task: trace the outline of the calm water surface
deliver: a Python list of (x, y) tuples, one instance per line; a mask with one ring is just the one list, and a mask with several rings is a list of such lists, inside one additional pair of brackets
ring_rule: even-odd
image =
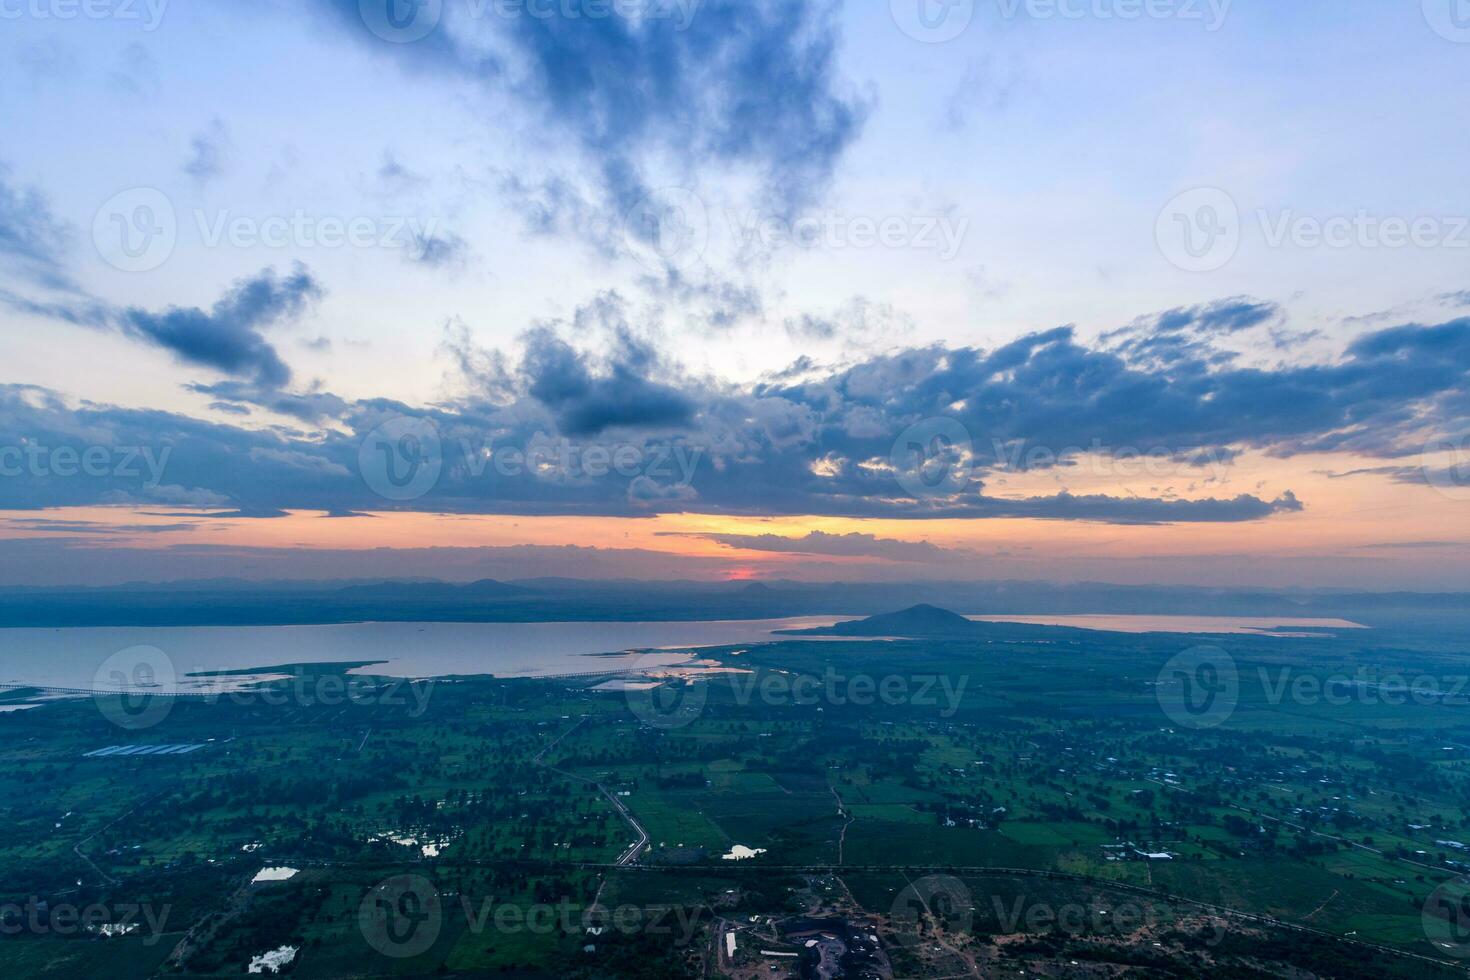
[[(748, 621), (419, 624), (415, 623), (374, 623), (314, 626), (0, 629), (0, 683), (92, 690), (118, 689), (107, 666), (120, 652), (137, 647), (157, 648), (182, 689), (201, 686), (185, 680), (191, 673), (234, 671), (301, 663), (383, 661), (359, 672), (405, 677), (490, 674), (503, 677), (529, 677), (596, 672), (684, 663), (698, 647), (754, 644), (774, 640), (773, 631), (830, 626), (839, 617), (794, 617)], [(1314, 619), (1130, 615), (970, 616), (979, 621), (1061, 626), (1121, 632), (1226, 633), (1293, 636), (1292, 629), (1337, 630), (1366, 628), (1346, 620)]]
[[(142, 645), (162, 651), (177, 677), (204, 671), (235, 671), (297, 663), (384, 661), (382, 665), (359, 671), (404, 677), (485, 674), (507, 677), (529, 677), (615, 670), (635, 666), (664, 666), (688, 661), (691, 648), (765, 642), (774, 639), (771, 631), (826, 626), (838, 621), (836, 617), (798, 617), (758, 621), (426, 624), (420, 623), (378, 623), (300, 626), (30, 629), (0, 629), (0, 683), (95, 690), (111, 689), (106, 676), (98, 678), (99, 669), (119, 652)], [(587, 655), (639, 650), (610, 658)]]

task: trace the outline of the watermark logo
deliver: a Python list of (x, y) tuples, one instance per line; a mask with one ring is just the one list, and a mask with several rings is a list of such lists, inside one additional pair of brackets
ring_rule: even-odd
[(899, 944), (911, 946), (941, 938), (962, 938), (971, 935), (974, 926), (975, 908), (973, 895), (962, 881), (949, 875), (932, 875), (911, 883), (900, 892), (890, 909), (890, 921)]
[(1421, 923), (1425, 935), (1437, 951), (1458, 959), (1470, 958), (1470, 883), (1459, 881), (1442, 883), (1428, 898), (1421, 911)]
[(1192, 729), (1205, 729), (1220, 726), (1232, 716), (1239, 702), (1240, 685), (1238, 672), (1234, 659), (1221, 648), (1210, 646), (1197, 646), (1176, 655), (1168, 661), (1158, 674), (1155, 686), (1157, 700), (1166, 715), (1179, 726)]
[(103, 662), (94, 675), (92, 685), (93, 699), (102, 715), (115, 725), (127, 731), (140, 731), (154, 727), (166, 719), (172, 710), (176, 693), (177, 673), (172, 660), (161, 650), (153, 646), (139, 645), (119, 651)]
[(1470, 0), (1422, 0), (1423, 15), (1430, 27), (1443, 38), (1456, 43), (1470, 43)]
[(922, 43), (939, 44), (951, 41), (965, 33), (975, 16), (976, 0), (890, 0), (891, 15), (898, 28), (909, 37)]
[(431, 949), (439, 937), (443, 924), (443, 912), (441, 896), (431, 882), (419, 875), (401, 875), (384, 880), (369, 890), (359, 906), (359, 928), (368, 945), (383, 956), (396, 959), (407, 959), (421, 955)]
[(655, 655), (646, 655), (635, 662), (633, 670), (627, 674), (624, 683), (625, 700), (632, 714), (649, 727), (662, 730), (674, 730), (686, 727), (700, 718), (705, 710), (709, 695), (709, 685), (704, 681), (681, 677), (661, 678), (659, 667), (651, 662)]
[(1429, 442), (1421, 455), (1421, 472), (1426, 483), (1444, 496), (1456, 500), (1470, 500), (1470, 433), (1457, 439), (1447, 438), (1438, 438)]
[(431, 419), (420, 417), (398, 416), (376, 427), (366, 435), (359, 446), (358, 459), (359, 471), (365, 483), (373, 492), (386, 499), (399, 502), (415, 500), (430, 492), (437, 484), (443, 469), (443, 447), (438, 428)]
[(1158, 216), (1155, 229), (1156, 241), (1161, 252), (1171, 264), (1187, 272), (1214, 272), (1224, 267), (1237, 255), (1241, 242), (1242, 231), (1239, 208), (1230, 194), (1218, 188), (1206, 187), (1185, 191), (1168, 202)]
[(141, 273), (157, 269), (170, 258), (177, 244), (178, 230), (177, 214), (170, 199), (158, 189), (147, 187), (139, 187), (120, 192), (103, 204), (95, 214), (92, 229), (93, 242), (103, 260), (118, 270), (131, 273)]
[(640, 261), (659, 272), (667, 268), (686, 269), (700, 263), (708, 246), (710, 237), (710, 221), (707, 207), (703, 199), (689, 189), (681, 187), (665, 187), (652, 192), (636, 204), (624, 217), (624, 236), (631, 250)]
[(969, 487), (975, 469), (973, 443), (968, 429), (955, 418), (935, 417), (916, 423), (900, 434), (893, 447), (890, 460), (897, 483), (914, 498), (949, 497), (961, 493)]
[(419, 41), (434, 31), (443, 15), (443, 0), (359, 0), (359, 13), (364, 23), (371, 32), (381, 39), (390, 43), (403, 44)]

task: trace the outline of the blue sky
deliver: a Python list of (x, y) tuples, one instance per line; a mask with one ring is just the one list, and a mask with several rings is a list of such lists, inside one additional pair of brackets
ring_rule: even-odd
[[(838, 475), (841, 503), (818, 491), (765, 505), (792, 465), (821, 469), (876, 457), (907, 426), (952, 410), (976, 441), (1043, 439), (1056, 449), (1148, 439), (1181, 456), (1207, 449), (1258, 456), (1262, 473), (1209, 487), (1187, 472), (1159, 485), (1032, 486), (1014, 472), (1007, 507), (985, 497), (910, 508), (907, 517), (1022, 518), (1136, 522), (1193, 512), (1268, 523), (1314, 509), (1302, 486), (1326, 473), (1367, 472), (1386, 487), (1425, 482), (1405, 461), (1432, 438), (1463, 440), (1464, 327), (1451, 327), (1465, 305), (1470, 199), (1464, 177), (1470, 46), (1444, 3), (1044, 0), (921, 1), (947, 42), (912, 37), (919, 0), (861, 3), (703, 0), (639, 20), (565, 0), (544, 17), (478, 0), (444, 0), (422, 39), (398, 44), (373, 34), (374, 2), (97, 2), (89, 18), (61, 0), (0, 1), (0, 300), (0, 383), (15, 386), (5, 431), (16, 443), (56, 429), (85, 400), (93, 425), (135, 431), (163, 446), (196, 421), (256, 464), (238, 470), (203, 451), (184, 492), (249, 513), (368, 510), (369, 499), (318, 480), (392, 410), (502, 434), (645, 439), (695, 431), (717, 465), (762, 469), (696, 495), (664, 485), (653, 497), (696, 511), (864, 518), (901, 516), (855, 474)], [(977, 362), (1037, 333), (1051, 340), (1023, 343), (1040, 403), (1086, 424), (977, 401), (1015, 379), (956, 370), (945, 352), (978, 351)], [(119, 503), (124, 490), (14, 480), (0, 503), (20, 509)], [(1192, 221), (1224, 202), (1238, 239), (1191, 261), (1177, 240), (1179, 200)], [(119, 259), (116, 222), (168, 213), (178, 233), (161, 252)], [(508, 507), (492, 494), (431, 493), (414, 508), (499, 513)], [(1168, 395), (1133, 417), (1125, 395), (1087, 378), (1162, 381)], [(1270, 395), (1301, 383), (1334, 407), (1303, 420)], [(1264, 408), (1227, 426), (1206, 410), (1259, 385)], [(953, 385), (940, 402), (907, 374), (916, 358)], [(1200, 310), (1263, 309), (1245, 329), (1222, 329)], [(309, 479), (260, 471), (261, 453), (296, 460)], [(1403, 385), (1362, 390), (1356, 370), (1383, 378), (1408, 362)], [(611, 514), (650, 502), (620, 485), (602, 505)], [(857, 384), (875, 375), (906, 396), (867, 399)], [(1007, 480), (977, 452), (991, 497)], [(322, 244), (345, 226), (358, 229), (355, 244)], [(1057, 492), (1103, 500), (1091, 508), (1054, 500)], [(1421, 333), (1375, 342), (1370, 336), (1408, 325)], [(1200, 424), (1155, 425), (1163, 408)], [(42, 418), (35, 388), (64, 407)], [(1320, 243), (1321, 226), (1347, 230), (1340, 244)], [(834, 388), (848, 399), (845, 416), (821, 392)], [(1182, 333), (1158, 316), (1184, 309)]]

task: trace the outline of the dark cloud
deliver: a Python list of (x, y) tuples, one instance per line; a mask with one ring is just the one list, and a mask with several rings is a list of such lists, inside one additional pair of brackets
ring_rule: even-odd
[(1253, 328), (1278, 317), (1281, 312), (1278, 304), (1254, 301), (1247, 297), (1236, 297), (1201, 306), (1174, 309), (1159, 315), (1154, 322), (1154, 328), (1160, 332), (1174, 332), (1190, 328), (1202, 334), (1232, 333)]
[(1271, 502), (1245, 493), (1232, 499), (1185, 500), (1181, 499), (1125, 498), (1102, 495), (1075, 495), (1065, 492), (1052, 497), (1035, 497), (1018, 500), (996, 499), (988, 501), (988, 516), (1061, 520), (1075, 520), (1138, 525), (1176, 523), (1236, 523), (1263, 519), (1278, 514), (1300, 512), (1305, 508), (1292, 492), (1288, 491)]
[(312, 424), (339, 417), (347, 410), (348, 405), (344, 400), (330, 393), (321, 391), (291, 392), (257, 382), (224, 381), (211, 384), (189, 384), (186, 388), (217, 400), (210, 406), (234, 414), (248, 414), (252, 407), (259, 408)]
[(66, 268), (65, 255), (71, 244), (72, 234), (69, 228), (53, 215), (45, 197), (35, 188), (20, 189), (13, 184), (9, 168), (0, 162), (0, 266), (26, 281), (47, 289), (66, 291), (76, 288)]
[(460, 236), (451, 232), (441, 232), (436, 234), (422, 234), (416, 235), (408, 252), (411, 261), (430, 268), (452, 268), (464, 266), (468, 260), (470, 251), (468, 243)]
[(29, 78), (33, 92), (60, 85), (79, 76), (81, 66), (76, 52), (56, 38), (52, 37), (20, 46), (13, 54), (16, 63)]
[(228, 129), (219, 118), (212, 120), (207, 128), (191, 138), (190, 155), (183, 165), (183, 171), (203, 184), (227, 172), (232, 148)]
[(0, 287), (0, 303), (15, 312), (25, 315), (57, 320), (76, 326), (99, 328), (110, 328), (116, 320), (117, 311), (106, 303), (91, 299), (80, 293), (74, 294), (72, 298), (59, 301), (36, 301)]
[(133, 42), (124, 47), (118, 56), (117, 65), (109, 75), (109, 81), (115, 90), (137, 97), (155, 95), (160, 86), (157, 62), (144, 44)]
[(396, 194), (415, 190), (427, 184), (426, 178), (403, 165), (391, 150), (385, 150), (382, 162), (376, 174), (380, 187), (385, 193)]
[(1022, 81), (1020, 73), (1014, 64), (998, 62), (994, 55), (970, 59), (961, 80), (946, 99), (945, 118), (948, 127), (955, 130), (965, 129), (974, 115), (981, 113), (998, 113), (1007, 109)]
[(811, 202), (823, 191), (841, 156), (858, 136), (868, 112), (864, 101), (843, 91), (836, 65), (839, 37), (834, 4), (823, 0), (705, 0), (697, 4), (668, 3), (634, 19), (610, 13), (607, 3), (569, 0), (570, 15), (461, 17), (446, 4), (444, 22), (416, 43), (386, 44), (365, 27), (357, 0), (320, 0), (350, 34), (413, 72), (444, 75), (522, 97), (552, 131), (567, 133), (594, 166), (607, 204), (624, 214), (649, 192), (642, 174), (649, 157), (673, 158), (687, 170), (712, 162), (748, 168), (761, 178), (772, 205), (791, 212)]
[[(1333, 361), (1267, 369), (1217, 364), (1207, 355), (1162, 366), (1141, 364), (1113, 347), (1083, 345), (1068, 327), (1031, 335), (993, 349), (930, 347), (872, 356), (837, 371), (808, 362), (800, 370), (744, 387), (689, 375), (629, 325), (617, 294), (606, 294), (562, 325), (544, 324), (529, 332), (518, 361), (475, 349), (465, 333), (451, 338), (467, 393), (432, 408), (412, 407), (385, 400), (350, 401), (326, 392), (286, 393), (245, 376), (195, 388), (224, 406), (261, 407), (313, 424), (309, 431), (212, 424), (178, 415), (64, 402), (52, 393), (30, 388), (0, 389), (0, 444), (136, 445), (170, 450), (163, 489), (121, 480), (59, 482), (28, 478), (0, 481), (0, 504), (22, 507), (197, 494), (256, 515), (303, 508), (343, 514), (395, 507), (463, 513), (633, 515), (665, 511), (901, 518), (1028, 518), (1133, 524), (1259, 520), (1300, 511), (1304, 505), (1287, 489), (1217, 498), (1181, 499), (1166, 475), (1113, 495), (1075, 492), (1064, 485), (1068, 474), (1145, 453), (1177, 471), (1178, 484), (1204, 484), (1206, 472), (1247, 450), (1287, 456), (1324, 451), (1354, 453), (1395, 479), (1430, 479), (1402, 459), (1422, 453), (1430, 421), (1448, 433), (1470, 420), (1465, 393), (1470, 364), (1470, 320), (1397, 327), (1361, 337)], [(359, 452), (374, 429), (404, 415), (421, 419), (439, 436), (441, 473), (420, 498), (401, 504), (375, 496), (360, 470)], [(1052, 470), (1062, 489), (1053, 496), (995, 496), (992, 487), (1001, 475), (1031, 469)], [(957, 480), (924, 481), (933, 465), (907, 452), (918, 424), (921, 446), (932, 442), (935, 423), (960, 428), (938, 460), (956, 467)], [(501, 471), (506, 449), (522, 455), (522, 466)], [(595, 349), (571, 344), (568, 335), (603, 339)], [(621, 452), (633, 462), (614, 472), (607, 462)]]
[(1325, 474), (1332, 479), (1340, 479), (1363, 476), (1377, 476), (1386, 477), (1399, 484), (1415, 486), (1431, 486), (1463, 493), (1470, 489), (1470, 462), (1429, 463), (1427, 459), (1419, 465), (1395, 465), (1360, 468), (1343, 472), (1334, 472)]
[(835, 57), (838, 39), (830, 5), (809, 0), (705, 0), (682, 28), (676, 16), (651, 17), (637, 23), (621, 17), (513, 17), (509, 35), (532, 66), (530, 90), (541, 98), (549, 124), (568, 128), (600, 166), (611, 198), (627, 209), (646, 193), (637, 174), (640, 157), (649, 148), (687, 155), (691, 164), (712, 160), (751, 165), (765, 176), (772, 197), (793, 210), (807, 203), (827, 181), (840, 155), (857, 135), (864, 119), (864, 107), (837, 92)]
[(52, 217), (47, 202), (37, 191), (17, 192), (6, 183), (6, 172), (0, 166), (0, 263), (7, 262), (30, 284), (62, 294), (60, 299), (39, 300), (0, 286), (0, 305), (20, 314), (61, 321), (76, 326), (112, 330), (169, 350), (181, 361), (210, 368), (230, 376), (246, 379), (262, 389), (277, 389), (290, 382), (291, 372), (262, 331), (299, 316), (323, 293), (319, 283), (299, 262), (284, 279), (269, 268), (233, 284), (208, 312), (196, 307), (171, 307), (160, 313), (135, 307), (119, 308), (86, 292), (67, 275), (63, 253), (70, 240), (70, 232)]
[(619, 335), (616, 347), (600, 366), (544, 327), (529, 334), (521, 372), (529, 381), (529, 395), (556, 415), (560, 433), (578, 437), (596, 435), (612, 428), (658, 429), (688, 425), (696, 407), (691, 395), (651, 377), (660, 365), (654, 350), (625, 333)]
[(238, 402), (224, 401), (212, 401), (209, 406), (212, 410), (240, 416), (246, 416), (251, 414), (251, 409), (246, 405)]
[(888, 303), (876, 303), (858, 295), (843, 306), (827, 314), (805, 313), (785, 319), (785, 329), (793, 339), (807, 341), (845, 340), (851, 342), (865, 341), (876, 334), (891, 342), (904, 333), (912, 331), (914, 325), (911, 319)]
[(540, 237), (566, 237), (578, 240), (600, 257), (609, 260), (625, 253), (628, 243), (623, 227), (624, 216), (588, 199), (575, 184), (563, 177), (550, 175), (531, 183), (517, 175), (509, 174), (500, 179), (498, 190), (507, 204), (520, 218), (526, 235)]
[[(1236, 354), (1211, 347), (1212, 338), (1238, 333), (1279, 320), (1283, 312), (1276, 303), (1256, 301), (1248, 297), (1235, 297), (1197, 306), (1179, 308), (1140, 318), (1124, 328), (1105, 334), (1103, 339), (1131, 358), (1155, 365), (1177, 364), (1182, 362), (1197, 361), (1213, 366), (1224, 365), (1235, 358)], [(1273, 333), (1273, 342), (1282, 349), (1306, 339), (1277, 331)]]
[(230, 376), (245, 378), (266, 389), (277, 389), (290, 382), (291, 371), (263, 335), (261, 330), (296, 317), (321, 295), (321, 287), (303, 266), (298, 265), (290, 275), (280, 279), (270, 268), (249, 279), (238, 281), (208, 312), (196, 307), (172, 307), (159, 314), (131, 307), (118, 314), (117, 320), (123, 332), (166, 348), (183, 362), (208, 367)]
[(721, 277), (705, 268), (694, 274), (668, 266), (660, 276), (641, 276), (639, 283), (655, 296), (672, 300), (680, 304), (686, 317), (713, 331), (727, 330), (747, 321), (758, 319), (764, 314), (765, 302), (759, 289), (751, 283), (740, 283)]

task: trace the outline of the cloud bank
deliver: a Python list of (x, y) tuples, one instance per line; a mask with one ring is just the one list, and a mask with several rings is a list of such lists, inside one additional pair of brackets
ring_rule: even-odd
[[(1029, 518), (1130, 524), (1253, 521), (1310, 506), (1285, 488), (1273, 495), (1197, 498), (1157, 489), (1151, 497), (1063, 491), (1051, 496), (998, 495), (988, 490), (1001, 476), (1044, 470), (1062, 478), (1082, 463), (1141, 451), (1162, 457), (1186, 483), (1205, 466), (1226, 466), (1245, 449), (1283, 457), (1326, 452), (1355, 453), (1399, 474), (1411, 472), (1428, 434), (1470, 430), (1470, 319), (1398, 326), (1362, 336), (1331, 362), (1267, 368), (1236, 366), (1203, 338), (1204, 351), (1158, 366), (1125, 344), (1083, 343), (1069, 327), (1036, 333), (992, 349), (934, 346), (875, 355), (839, 370), (808, 366), (797, 375), (744, 386), (689, 374), (629, 325), (617, 295), (607, 294), (566, 323), (541, 323), (524, 336), (519, 361), (498, 352), (459, 350), (465, 394), (429, 407), (288, 389), (289, 372), (259, 334), (260, 326), (298, 313), (317, 291), (309, 273), (265, 275), (237, 284), (207, 313), (195, 309), (128, 315), (128, 332), (231, 379), (193, 386), (229, 410), (230, 422), (66, 400), (56, 393), (29, 386), (0, 386), (0, 446), (136, 447), (169, 454), (166, 472), (154, 487), (118, 475), (69, 480), (27, 466), (0, 483), (0, 507), (33, 508), (66, 504), (202, 499), (260, 516), (296, 509), (346, 513), (395, 508), (458, 513), (634, 515), (668, 512), (906, 518)], [(380, 468), (392, 465), (430, 475), (405, 496), (385, 489)], [(594, 327), (608, 340), (596, 350), (567, 339)], [(276, 413), (310, 424), (299, 428), (271, 423)]]

